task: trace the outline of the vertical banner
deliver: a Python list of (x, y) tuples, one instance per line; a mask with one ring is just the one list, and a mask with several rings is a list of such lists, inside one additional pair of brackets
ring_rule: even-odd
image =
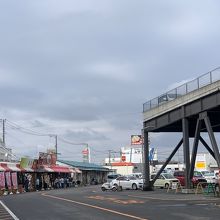
[(82, 152), (83, 158), (83, 162), (90, 162), (89, 159), (89, 150), (88, 145)]
[(11, 177), (10, 172), (5, 172), (6, 182), (8, 189), (11, 189)]
[(13, 189), (18, 189), (17, 177), (17, 173), (15, 172), (14, 171), (11, 175), (12, 177), (12, 181)]
[(151, 148), (149, 151), (149, 160), (152, 161), (153, 161), (154, 157), (154, 148)]
[(0, 187), (1, 191), (3, 189), (5, 189), (5, 173), (4, 172), (0, 172)]

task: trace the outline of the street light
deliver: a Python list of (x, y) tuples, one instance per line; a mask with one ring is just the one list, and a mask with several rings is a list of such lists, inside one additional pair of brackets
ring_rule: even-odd
[(152, 187), (150, 180), (150, 176), (149, 159), (149, 142), (148, 131), (152, 129), (149, 128), (156, 128), (153, 126), (147, 126), (142, 129), (142, 135), (144, 139), (143, 142), (143, 151), (142, 151), (144, 154), (143, 160), (144, 158), (143, 165), (143, 175), (144, 179), (143, 186), (143, 191), (151, 191), (153, 190)]

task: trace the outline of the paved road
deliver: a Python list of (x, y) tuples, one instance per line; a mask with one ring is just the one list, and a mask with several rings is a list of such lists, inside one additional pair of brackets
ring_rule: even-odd
[(125, 190), (121, 192), (103, 192), (100, 190), (100, 186), (90, 186), (92, 187), (73, 188), (69, 189), (45, 191), (6, 196), (0, 198), (7, 207), (21, 220), (36, 220), (42, 219), (49, 220), (65, 220), (73, 219), (94, 220), (123, 220), (127, 219), (150, 220), (177, 220), (220, 220), (220, 198), (216, 198), (212, 196), (181, 194), (176, 194), (172, 192), (168, 193), (163, 190), (156, 190), (152, 192)]

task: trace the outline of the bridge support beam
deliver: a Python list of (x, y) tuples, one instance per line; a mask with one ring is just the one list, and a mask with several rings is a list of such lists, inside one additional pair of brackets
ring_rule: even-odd
[(200, 138), (199, 138), (201, 142), (208, 151), (212, 156), (215, 160), (215, 155), (213, 151), (205, 141), (200, 135)]
[(186, 189), (190, 189), (190, 184), (191, 186), (189, 177), (190, 163), (190, 155), (189, 138), (189, 123), (188, 119), (184, 117), (182, 120), (183, 139), (183, 152), (184, 156), (185, 172), (185, 185)]
[(151, 191), (153, 190), (150, 180), (150, 171), (149, 150), (149, 138), (148, 131), (144, 129), (143, 128), (144, 140), (144, 158), (143, 156), (144, 161), (143, 166), (144, 164), (143, 169), (143, 174), (144, 178), (143, 191)]
[[(204, 113), (199, 114), (199, 118), (197, 120), (196, 129), (195, 134), (193, 147), (192, 151), (191, 162), (190, 166), (189, 179), (192, 179), (194, 171), (195, 164), (198, 147), (199, 139), (201, 142), (213, 157), (217, 162), (219, 168), (220, 166), (220, 156), (217, 144), (212, 128), (210, 120), (208, 116), (207, 112), (202, 112)], [(213, 151), (200, 135), (201, 126), (202, 120), (204, 120), (206, 128), (208, 132), (209, 136), (212, 145)]]
[(151, 183), (152, 183), (152, 186), (156, 180), (160, 175), (167, 165), (171, 160), (176, 153), (179, 149), (183, 142), (183, 140), (182, 138), (170, 155), (166, 161), (157, 173), (155, 177), (154, 178)]
[(194, 170), (196, 158), (198, 147), (199, 140), (200, 136), (201, 125), (201, 121), (200, 118), (198, 118), (196, 126), (196, 128), (194, 140), (192, 152), (191, 161), (189, 173), (189, 179), (191, 180), (193, 176), (194, 172)]
[(218, 167), (220, 168), (220, 155), (216, 140), (213, 132), (209, 118), (206, 112), (204, 113), (206, 113), (204, 119), (205, 123), (209, 136), (211, 142), (215, 157)]

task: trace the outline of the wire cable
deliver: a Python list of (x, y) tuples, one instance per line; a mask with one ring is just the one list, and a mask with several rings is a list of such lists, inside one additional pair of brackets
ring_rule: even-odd
[(6, 126), (8, 126), (12, 128), (13, 129), (15, 129), (28, 134), (39, 136), (53, 136), (53, 134), (49, 134), (43, 133), (38, 132), (31, 129), (25, 128), (15, 123), (8, 120), (6, 120), (7, 124), (6, 122)]

